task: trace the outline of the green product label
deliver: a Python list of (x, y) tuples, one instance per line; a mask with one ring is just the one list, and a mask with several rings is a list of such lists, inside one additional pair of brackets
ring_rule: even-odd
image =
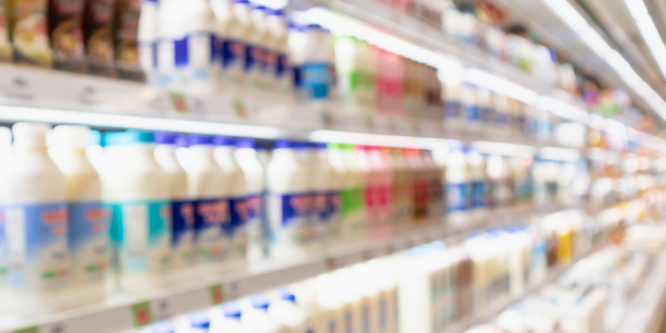
[(219, 285), (214, 285), (209, 288), (209, 289), (211, 300), (212, 305), (219, 305), (223, 303), (224, 301), (224, 289), (222, 284), (217, 284)]
[(152, 324), (152, 317), (150, 307), (150, 302), (143, 302), (132, 305), (132, 314), (134, 325), (134, 327), (138, 328), (146, 326)]
[(135, 273), (164, 272), (168, 270), (170, 263), (170, 241), (171, 205), (170, 201), (134, 201), (132, 202), (117, 202), (105, 204), (111, 213), (111, 221), (109, 231), (110, 243), (112, 247), (114, 269), (126, 272)]
[(359, 211), (365, 207), (364, 193), (364, 189), (361, 187), (356, 188), (346, 189), (342, 190), (342, 209), (341, 209), (343, 216), (347, 216), (351, 213)]
[(360, 89), (374, 89), (375, 83), (374, 78), (372, 72), (363, 70), (355, 70), (350, 72), (350, 87), (351, 91), (356, 91)]

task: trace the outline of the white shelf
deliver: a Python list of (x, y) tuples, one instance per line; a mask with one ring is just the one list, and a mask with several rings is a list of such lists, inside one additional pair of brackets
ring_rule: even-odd
[[(104, 304), (28, 320), (18, 320), (14, 318), (0, 318), (0, 333), (14, 333), (21, 329), (36, 327), (40, 333), (115, 333), (135, 327), (134, 308), (138, 306), (148, 306), (148, 313), (154, 322), (208, 308), (216, 304), (297, 282), (329, 272), (334, 270), (388, 255), (417, 246), (440, 240), (452, 244), (460, 242), (472, 234), (491, 228), (524, 225), (526, 220), (535, 212), (523, 209), (497, 211), (492, 225), (462, 230), (447, 230), (441, 226), (434, 225), (388, 239), (378, 240), (331, 250), (328, 254), (323, 254), (289, 262), (267, 262), (251, 267), (245, 271), (232, 273), (206, 280), (198, 281), (189, 285), (165, 290), (157, 293), (134, 296), (121, 295), (112, 297)], [(552, 212), (564, 209), (563, 207), (549, 207), (539, 210), (539, 214)], [(222, 297), (214, 301), (213, 291), (219, 292)]]
[(651, 268), (647, 277), (642, 283), (639, 289), (635, 295), (631, 300), (615, 333), (655, 333), (660, 332), (661, 326), (664, 322), (664, 313), (666, 313), (666, 250), (662, 250)]

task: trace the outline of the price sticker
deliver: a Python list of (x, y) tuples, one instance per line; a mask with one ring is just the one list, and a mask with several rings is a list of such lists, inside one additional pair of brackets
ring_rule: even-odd
[(144, 327), (151, 324), (153, 320), (151, 312), (151, 306), (150, 302), (141, 302), (143, 303), (138, 303), (131, 306), (133, 322), (135, 328), (139, 328)]
[(99, 100), (98, 91), (97, 87), (96, 87), (92, 85), (87, 85), (82, 88), (82, 90), (79, 95), (79, 102), (82, 104), (99, 104)]
[(159, 300), (153, 301), (150, 307), (151, 313), (151, 319), (153, 322), (157, 322), (169, 319), (169, 318), (173, 317), (173, 314), (171, 302), (167, 299), (163, 299)]
[(171, 103), (171, 106), (173, 110), (179, 113), (189, 113), (189, 109), (186, 96), (181, 93), (173, 92), (169, 94), (169, 99)]
[(24, 99), (33, 99), (35, 96), (35, 94), (32, 83), (27, 77), (19, 75), (15, 75), (11, 77), (5, 92), (9, 97)]
[(209, 287), (209, 293), (211, 301), (211, 303), (213, 306), (222, 304), (225, 300), (224, 287), (222, 284), (219, 284)]

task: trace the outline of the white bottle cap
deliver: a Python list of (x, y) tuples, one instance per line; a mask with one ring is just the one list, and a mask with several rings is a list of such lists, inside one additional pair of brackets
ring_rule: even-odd
[(46, 138), (47, 134), (51, 129), (51, 125), (44, 123), (20, 122), (11, 127), (14, 137), (14, 146), (18, 148), (46, 148)]
[(59, 148), (80, 149), (85, 149), (86, 147), (90, 129), (86, 126), (60, 125), (61, 126), (56, 126), (53, 130), (51, 139), (54, 146)]

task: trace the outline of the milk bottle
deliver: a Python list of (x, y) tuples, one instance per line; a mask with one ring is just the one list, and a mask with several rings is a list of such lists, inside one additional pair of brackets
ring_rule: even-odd
[(302, 163), (298, 156), (305, 146), (286, 140), (276, 140), (274, 146), (273, 157), (267, 169), (267, 187), (268, 193), (267, 197), (268, 219), (271, 231), (269, 237), (272, 242), (271, 249), (273, 257), (283, 258), (306, 255), (312, 248), (316, 248), (319, 235), (317, 226), (313, 224), (312, 214), (313, 208), (311, 189), (308, 183), (309, 180), (307, 166)]
[(216, 162), (213, 154), (214, 148), (212, 136), (193, 134), (190, 137), (190, 146), (187, 152), (187, 156), (190, 162), (184, 165), (187, 174), (188, 190), (188, 196), (195, 199), (195, 238), (197, 255), (202, 264), (202, 270), (208, 272), (221, 272), (224, 268), (224, 261), (231, 254), (232, 248), (231, 239), (227, 237), (225, 231), (232, 229), (231, 212), (230, 204), (231, 184), (225, 172)]
[(467, 155), (471, 181), (471, 197), (472, 201), (471, 210), (472, 218), (475, 223), (486, 223), (488, 216), (488, 187), (485, 158), (481, 154), (474, 150), (470, 150)]
[[(178, 56), (176, 50), (177, 46), (182, 50), (187, 50), (186, 43), (187, 32), (185, 27), (187, 18), (181, 11), (181, 2), (178, 0), (162, 0), (159, 5), (158, 18), (158, 24), (150, 24), (151, 28), (157, 27), (159, 31), (157, 39), (156, 55), (158, 83), (162, 86), (169, 88), (182, 89), (185, 84), (185, 71), (187, 63), (187, 59), (182, 54)], [(140, 59), (143, 67), (149, 67), (148, 59), (149, 51), (142, 46), (140, 48)], [(149, 20), (144, 20), (144, 22), (149, 22)]]
[(462, 147), (453, 147), (447, 158), (446, 164), (447, 204), (448, 220), (451, 226), (455, 230), (468, 226), (470, 217), (469, 212), (472, 202), (472, 190), (470, 173), (465, 154)]
[(289, 51), (289, 58), (291, 62), (292, 82), (298, 99), (305, 100), (305, 91), (302, 82), (302, 69), (304, 62), (304, 51), (307, 40), (306, 28), (302, 26), (290, 23), (289, 28), (289, 35), (288, 39)]
[(356, 112), (363, 109), (362, 87), (363, 81), (363, 58), (361, 42), (352, 36), (342, 36), (335, 43), (336, 64), (340, 77), (340, 97), (345, 106)]
[(333, 90), (334, 80), (332, 76), (332, 71), (330, 55), (328, 52), (331, 48), (331, 45), (327, 45), (330, 41), (325, 30), (319, 25), (315, 24), (311, 24), (307, 26), (306, 40), (303, 52), (303, 63), (301, 71), (301, 83), (304, 94), (305, 101), (316, 102), (328, 101), (333, 98), (332, 94)]
[(270, 304), (268, 311), (269, 316), (275, 321), (288, 328), (290, 333), (303, 333), (314, 332), (315, 324), (313, 319), (307, 311), (296, 302), (296, 297), (293, 292), (286, 288), (282, 288), (278, 290), (279, 297), (278, 300)]
[(414, 174), (410, 166), (402, 153), (401, 149), (395, 148), (389, 150), (389, 156), (391, 157), (394, 173), (392, 194), (391, 194), (393, 206), (393, 219), (395, 227), (398, 232), (403, 232), (409, 228), (413, 219), (413, 192)]
[[(337, 177), (336, 183), (340, 191), (338, 195), (339, 201), (339, 221), (333, 223), (339, 224), (331, 233), (331, 241), (337, 236), (345, 236), (347, 233), (346, 229), (350, 222), (349, 218), (354, 216), (349, 215), (348, 207), (346, 202), (347, 198), (345, 194), (351, 192), (354, 186), (353, 171), (347, 166), (341, 144), (328, 144), (328, 159)], [(335, 196), (331, 196), (331, 203), (335, 204)], [(332, 241), (330, 245), (334, 244)]]
[(471, 133), (476, 133), (480, 130), (481, 126), (481, 122), (480, 107), (477, 101), (476, 96), (476, 90), (474, 86), (468, 85), (464, 85), (461, 89), (460, 96), (461, 94), (461, 101), (463, 106), (466, 122), (467, 131)]
[(291, 331), (289, 329), (272, 318), (269, 314), (268, 310), (270, 306), (270, 303), (267, 297), (263, 295), (256, 295), (251, 297), (252, 306), (244, 311), (241, 318), (241, 326), (249, 333), (286, 333)]
[[(5, 223), (4, 219), (0, 219), (0, 297), (9, 300), (9, 281), (8, 252), (5, 228)], [(0, 183), (5, 184), (8, 180), (9, 173), (12, 163), (12, 141), (11, 130), (6, 127), (0, 127), (0, 159), (6, 162), (0, 165)], [(7, 194), (4, 189), (6, 189), (3, 185), (0, 189), (0, 209), (5, 204)], [(0, 314), (11, 308), (10, 302), (3, 302), (0, 306)]]
[(239, 93), (244, 83), (245, 46), (244, 41), (245, 37), (243, 27), (239, 22), (233, 10), (233, 0), (211, 0), (210, 4), (216, 16), (217, 52), (218, 61), (217, 66), (221, 67), (219, 74), (219, 81), (221, 89), (233, 96)]
[(221, 310), (222, 314), (222, 318), (214, 317), (211, 319), (210, 333), (250, 333), (245, 329), (243, 328), (240, 321), (242, 316), (242, 313), (238, 305), (234, 303), (226, 303), (221, 306), (219, 310)]
[(111, 214), (109, 233), (112, 247), (112, 269), (107, 281), (117, 287), (129, 292), (143, 292), (160, 288), (166, 284), (170, 265), (171, 216), (170, 188), (169, 177), (160, 167), (154, 158), (152, 133), (136, 131), (106, 133), (104, 137), (107, 168), (102, 176), (103, 200)]
[[(261, 36), (254, 23), (251, 14), (252, 9), (248, 0), (234, 0), (234, 4), (232, 10), (238, 22), (238, 25), (241, 31), (242, 41), (245, 48), (243, 65), (244, 63), (245, 83), (247, 88), (255, 90), (260, 89), (261, 71), (264, 61), (264, 54), (260, 44)], [(252, 93), (252, 90), (246, 93)]]
[(415, 149), (405, 149), (404, 152), (405, 158), (414, 175), (412, 188), (413, 218), (415, 223), (421, 225), (429, 222), (429, 192), (431, 180), (428, 168), (420, 157), (420, 151)]
[(265, 170), (258, 158), (254, 140), (250, 139), (240, 139), (236, 141), (236, 149), (235, 156), (238, 163), (244, 174), (247, 195), (246, 200), (248, 215), (247, 227), (246, 227), (248, 247), (248, 259), (250, 262), (259, 260), (264, 257), (266, 249), (264, 241), (264, 230), (268, 228), (264, 208), (264, 201), (266, 193), (266, 183)]
[(228, 260), (240, 264), (245, 262), (247, 250), (247, 234), (246, 229), (249, 216), (249, 211), (247, 205), (247, 190), (244, 173), (237, 161), (235, 155), (235, 144), (233, 139), (223, 136), (215, 136), (213, 142), (215, 146), (214, 153), (215, 160), (222, 170), (226, 181), (227, 198), (229, 198), (231, 221), (229, 228), (224, 228), (226, 235), (230, 240), (232, 245), (230, 256)]
[(384, 237), (393, 234), (392, 223), (393, 208), (392, 191), (394, 184), (393, 171), (392, 166), (387, 157), (380, 147), (372, 146), (374, 147), (368, 147), (367, 152), (368, 163), (375, 172), (376, 183), (375, 192), (375, 216), (379, 224), (379, 227), (377, 236)]
[(105, 164), (104, 149), (101, 145), (102, 141), (102, 135), (100, 131), (94, 130), (90, 130), (88, 133), (87, 140), (86, 155), (89, 161), (101, 176), (103, 172)]
[[(146, 80), (149, 85), (156, 85), (160, 82), (157, 73), (157, 44), (160, 32), (158, 8), (158, 0), (143, 0), (141, 6), (141, 12), (139, 20), (138, 33), (138, 43), (139, 63), (146, 76)], [(162, 0), (166, 3), (173, 2), (173, 0)]]
[(288, 44), (289, 33), (284, 12), (281, 10), (271, 9), (267, 9), (267, 28), (271, 35), (270, 40), (270, 48), (275, 52), (276, 58), (273, 68), (274, 72), (275, 86), (274, 91), (281, 95), (290, 96), (293, 90), (293, 85), (291, 71), (291, 66), (289, 56), (289, 42)]
[(343, 190), (342, 194), (343, 210), (343, 236), (352, 242), (366, 239), (368, 230), (367, 219), (366, 191), (367, 187), (367, 170), (360, 165), (363, 161), (358, 159), (358, 154), (353, 145), (349, 144), (342, 145), (344, 162), (350, 173), (347, 190)]
[(14, 142), (14, 153), (12, 165), (8, 167), (8, 176), (4, 185), (6, 198), (4, 209), (6, 248), (9, 264), (9, 280), (16, 298), (12, 309), (19, 313), (28, 313), (32, 315), (59, 310), (66, 307), (66, 289), (69, 278), (70, 258), (68, 248), (68, 229), (65, 178), (47, 154), (46, 135), (50, 128), (48, 124), (34, 123), (18, 123), (13, 126)]
[(169, 197), (171, 201), (171, 238), (170, 242), (172, 254), (171, 260), (172, 280), (173, 284), (187, 283), (191, 274), (191, 267), (195, 264), (194, 242), (195, 202), (188, 194), (187, 174), (176, 158), (176, 146), (175, 141), (178, 135), (170, 132), (154, 132), (155, 143), (154, 154), (156, 161), (169, 178)]
[(341, 180), (336, 171), (328, 160), (327, 147), (327, 143), (316, 143), (315, 150), (311, 165), (313, 172), (313, 185), (312, 183), (314, 211), (313, 215), (325, 242), (332, 242), (339, 237), (340, 231), (340, 213), (341, 203), (340, 192)]
[(252, 22), (254, 26), (256, 35), (255, 40), (255, 49), (252, 50), (256, 55), (254, 60), (257, 62), (258, 70), (257, 84), (260, 89), (267, 91), (275, 91), (276, 78), (275, 76), (277, 61), (277, 52), (273, 47), (273, 37), (267, 25), (266, 7), (259, 5), (253, 5), (250, 15)]
[(108, 216), (102, 208), (100, 178), (97, 172), (86, 157), (86, 143), (89, 130), (86, 126), (59, 126), (54, 129), (52, 136), (53, 144), (50, 150), (51, 157), (65, 177), (67, 206), (69, 215), (68, 238), (69, 249), (72, 261), (71, 266), (70, 289), (72, 293), (72, 299), (77, 303), (70, 305), (77, 306), (103, 302), (104, 295), (104, 280), (106, 268), (109, 262), (106, 231), (108, 226)]

